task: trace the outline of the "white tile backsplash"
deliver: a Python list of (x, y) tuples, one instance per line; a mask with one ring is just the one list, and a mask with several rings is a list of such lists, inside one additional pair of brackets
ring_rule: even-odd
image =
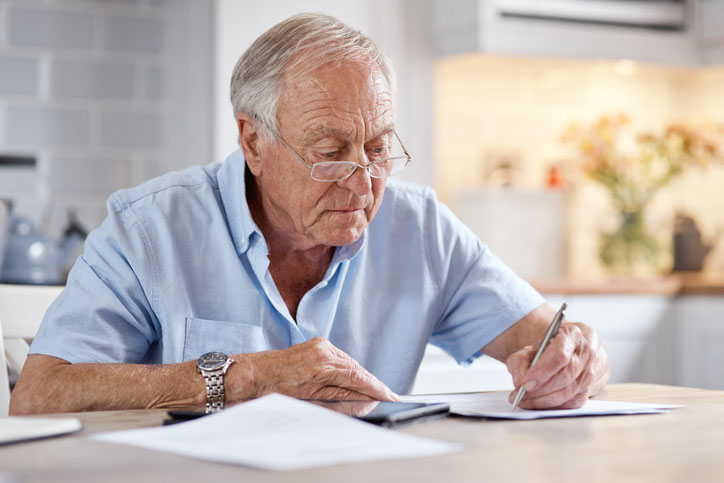
[(36, 176), (36, 171), (34, 167), (18, 166), (4, 166), (0, 165), (0, 193), (2, 198), (15, 196), (19, 194), (28, 195), (34, 193), (37, 181)]
[[(14, 198), (18, 212), (31, 217), (53, 236), (58, 236), (66, 221), (67, 210), (74, 209), (88, 229), (97, 226), (105, 215), (105, 202), (110, 192), (137, 184), (166, 170), (211, 162), (211, 139), (194, 139), (194, 144), (180, 151), (171, 145), (187, 130), (204, 132), (199, 123), (211, 118), (208, 87), (211, 83), (207, 60), (212, 57), (211, 2), (191, 0), (158, 1), (148, 0), (0, 0), (0, 153), (33, 155), (39, 160), (33, 174), (6, 169), (0, 170), (0, 197)], [(177, 105), (192, 101), (210, 111), (180, 122)], [(208, 81), (193, 85), (186, 79), (199, 77), (197, 72), (208, 72)], [(188, 45), (194, 45), (195, 56), (190, 55)], [(198, 26), (188, 30), (189, 21)], [(183, 41), (169, 42), (169, 36)]]
[(91, 13), (72, 11), (57, 10), (50, 7), (30, 8), (11, 6), (8, 13), (8, 41), (11, 46), (49, 48), (55, 50), (67, 48), (74, 49), (90, 49), (92, 45), (93, 17)]
[(160, 148), (162, 143), (161, 134), (161, 118), (159, 114), (151, 112), (108, 111), (101, 113), (101, 141), (103, 145), (119, 147), (138, 148)]
[(52, 156), (48, 162), (49, 174), (48, 180), (50, 189), (53, 193), (64, 194), (84, 193), (103, 196), (119, 189), (131, 187), (130, 163), (127, 159), (117, 158), (119, 159), (91, 156)]
[(51, 92), (55, 98), (78, 98), (131, 100), (134, 96), (134, 89), (135, 67), (131, 62), (119, 62), (76, 60), (53, 60), (51, 66), (52, 71)]
[(159, 101), (162, 97), (162, 91), (163, 73), (161, 68), (152, 66), (146, 69), (143, 76), (145, 89), (144, 96), (147, 101)]
[(105, 42), (105, 48), (112, 52), (124, 52), (148, 54), (160, 54), (162, 50), (163, 26), (161, 19), (150, 17), (139, 17), (110, 15), (106, 17)]
[(79, 108), (63, 108), (47, 106), (19, 106), (9, 105), (6, 112), (6, 140), (9, 146), (28, 149), (44, 147), (61, 146), (83, 146), (91, 143), (89, 114), (86, 110)]
[(38, 60), (37, 56), (27, 56), (5, 55), (0, 55), (0, 95), (10, 95), (33, 96), (37, 95), (38, 88), (37, 84), (38, 74)]

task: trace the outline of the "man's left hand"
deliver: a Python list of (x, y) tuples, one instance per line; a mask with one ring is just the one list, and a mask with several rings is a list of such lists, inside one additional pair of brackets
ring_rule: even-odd
[(527, 392), (518, 406), (525, 409), (553, 409), (576, 408), (583, 406), (588, 398), (598, 393), (603, 387), (608, 379), (610, 372), (606, 354), (596, 333), (588, 326), (578, 323), (563, 323), (556, 336), (542, 354), (534, 367), (529, 367), (538, 347), (527, 346), (509, 356), (506, 361), (506, 365), (513, 378), (515, 389), (508, 398), (512, 402), (521, 385)]

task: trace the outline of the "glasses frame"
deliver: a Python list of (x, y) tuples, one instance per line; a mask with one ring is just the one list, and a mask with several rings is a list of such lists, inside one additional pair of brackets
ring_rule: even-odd
[[(405, 163), (398, 173), (408, 165), (412, 161), (412, 157), (407, 150), (404, 144), (395, 130), (392, 131), (401, 146), (405, 156), (396, 156), (372, 162), (365, 166), (353, 161), (325, 161), (313, 164), (309, 163), (300, 155), (284, 140), (282, 136), (273, 129), (267, 126), (270, 131), (289, 149), (302, 164), (310, 170), (310, 177), (316, 181), (325, 182), (337, 182), (342, 181), (348, 178), (359, 168), (365, 169), (371, 178), (383, 179), (392, 175), (382, 176), (376, 176), (371, 173), (370, 168), (380, 163), (391, 160), (400, 159), (406, 159)], [(322, 166), (340, 165), (355, 166), (350, 172), (343, 177), (333, 180), (327, 180), (315, 178), (312, 174), (314, 166)]]

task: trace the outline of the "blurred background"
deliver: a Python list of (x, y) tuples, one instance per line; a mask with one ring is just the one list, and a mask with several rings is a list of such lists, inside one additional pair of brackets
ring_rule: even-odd
[[(374, 37), (393, 60), (398, 73), (397, 127), (415, 160), (400, 178), (429, 185), (507, 263), (554, 301), (566, 297), (574, 313), (595, 323), (602, 313), (616, 326), (601, 329), (622, 358), (613, 378), (679, 383), (703, 365), (719, 367), (696, 385), (724, 385), (724, 325), (719, 314), (724, 307), (724, 162), (724, 0), (315, 0), (0, 0), (0, 199), (0, 249), (7, 244), (2, 281), (17, 283), (59, 283), (81, 249), (83, 236), (103, 220), (107, 195), (168, 171), (222, 160), (237, 147), (235, 125), (228, 97), (228, 83), (235, 61), (259, 34), (290, 15), (304, 11), (327, 12)], [(680, 311), (715, 320), (700, 336), (714, 347), (704, 353), (696, 337), (685, 346), (699, 355), (696, 369), (684, 369), (689, 360), (683, 351), (661, 364), (680, 326)], [(671, 307), (683, 293), (709, 297), (692, 308)], [(605, 312), (616, 301), (621, 311)], [(578, 314), (570, 297), (579, 297)]]

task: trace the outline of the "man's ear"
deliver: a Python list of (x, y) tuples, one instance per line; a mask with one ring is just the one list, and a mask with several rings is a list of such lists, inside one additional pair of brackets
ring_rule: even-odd
[(258, 176), (261, 172), (261, 161), (260, 144), (262, 141), (258, 128), (258, 121), (244, 113), (237, 113), (236, 117), (239, 134), (239, 144), (241, 148), (248, 167), (253, 175)]

